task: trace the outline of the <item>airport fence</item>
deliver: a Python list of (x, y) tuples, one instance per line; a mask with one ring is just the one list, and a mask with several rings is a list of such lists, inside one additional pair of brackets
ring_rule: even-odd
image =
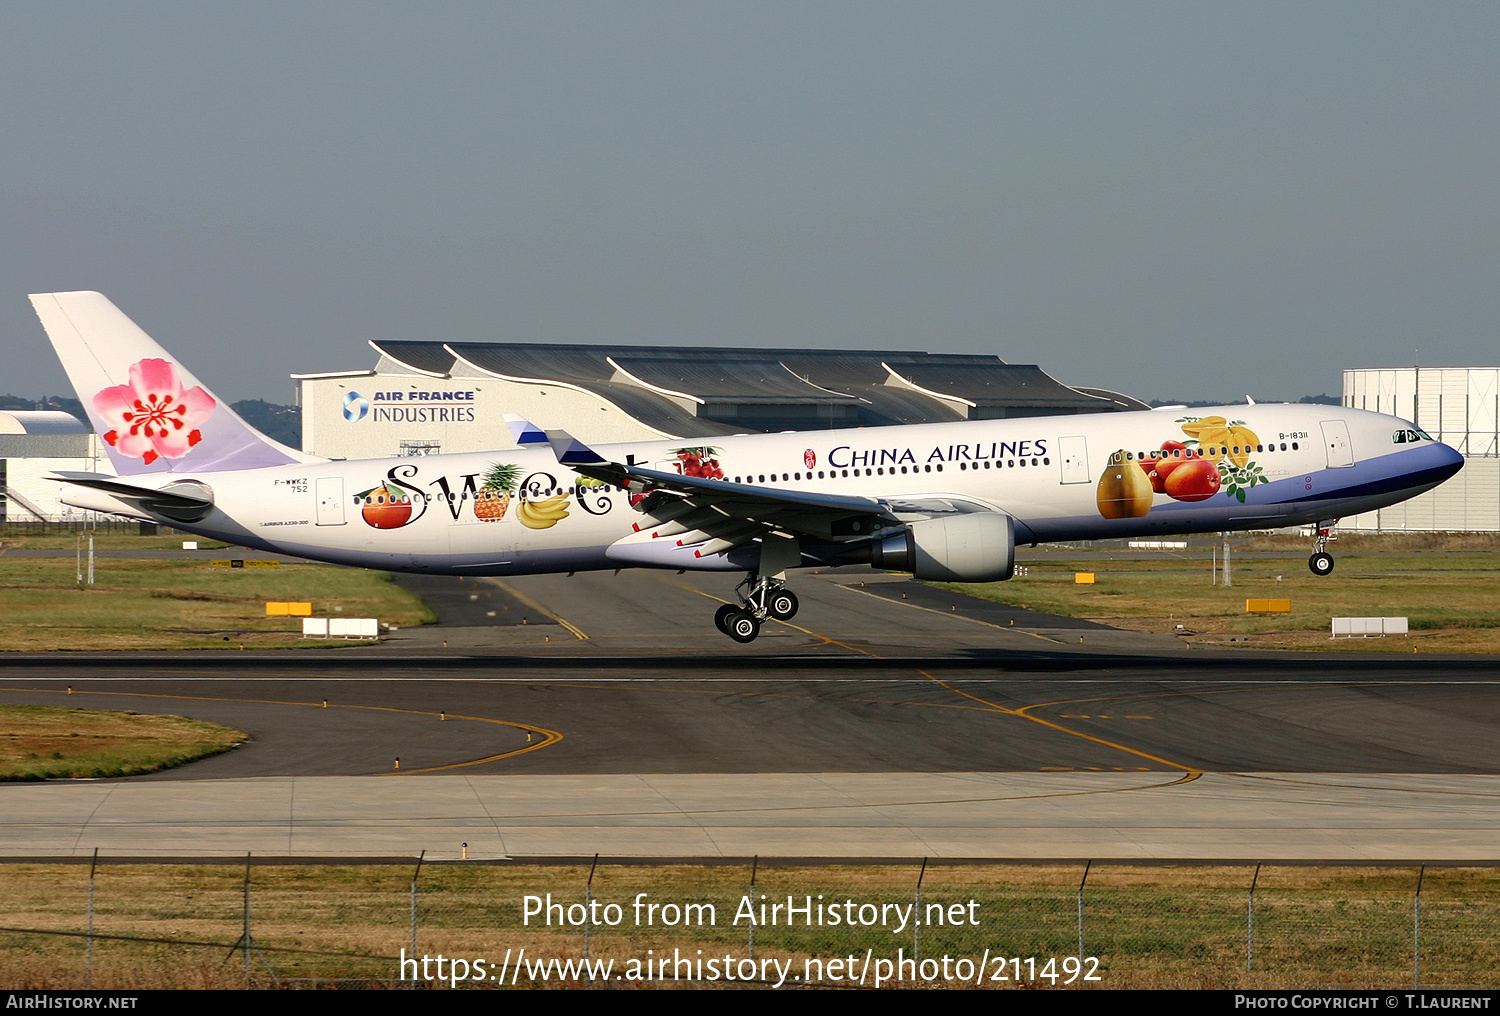
[(126, 521), (111, 517), (93, 518), (52, 521), (0, 519), (0, 541), (25, 537), (86, 535), (90, 534), (122, 536), (127, 535), (170, 535), (174, 530), (152, 523)]
[(254, 859), (218, 864), (119, 863), (98, 857), (86, 865), (14, 863), (0, 866), (0, 964), (6, 988), (188, 988), (257, 986), (528, 987), (547, 985), (748, 986), (1137, 987), (1300, 988), (1495, 987), (1500, 966), (1500, 869), (1480, 867), (1392, 867), (995, 864), (827, 865), (585, 863), (581, 864), (463, 863), (288, 864)]

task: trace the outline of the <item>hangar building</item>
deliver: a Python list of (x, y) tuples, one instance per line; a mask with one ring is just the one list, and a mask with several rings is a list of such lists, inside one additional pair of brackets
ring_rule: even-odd
[(63, 411), (0, 411), (0, 522), (60, 521), (86, 514), (62, 504), (58, 499), (60, 484), (42, 479), (54, 470), (99, 471), (102, 454), (98, 440), (85, 424)]
[(1341, 528), (1366, 531), (1500, 531), (1500, 368), (1413, 368), (1347, 370), (1343, 375), (1343, 406), (1391, 414), (1411, 421), (1434, 438), (1452, 446), (1466, 457), (1463, 470), (1434, 490), (1399, 505), (1342, 520)]
[(1110, 391), (1065, 386), (1034, 365), (1009, 364), (995, 356), (934, 353), (458, 342), (371, 341), (379, 358), (374, 369), (294, 375), (302, 414), (303, 451), (334, 459), (480, 451), (514, 446), (502, 417), (509, 412), (548, 427), (564, 427), (586, 442), (706, 438), (731, 434), (1056, 415), (1147, 409), (1144, 403)]

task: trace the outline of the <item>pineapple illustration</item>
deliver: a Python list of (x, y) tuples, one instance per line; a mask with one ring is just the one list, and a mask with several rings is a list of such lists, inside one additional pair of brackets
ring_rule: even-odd
[(519, 467), (513, 464), (494, 463), (484, 477), (484, 485), (476, 493), (474, 511), (477, 518), (487, 522), (495, 522), (504, 518), (516, 490), (519, 477)]

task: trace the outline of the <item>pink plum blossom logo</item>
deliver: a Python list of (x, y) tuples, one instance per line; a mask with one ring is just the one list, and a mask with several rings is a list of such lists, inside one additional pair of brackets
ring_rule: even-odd
[(160, 458), (179, 459), (202, 440), (200, 426), (216, 408), (215, 399), (199, 386), (184, 390), (174, 365), (164, 359), (146, 358), (129, 367), (129, 383), (104, 389), (93, 396), (93, 407), (112, 429), (102, 435), (104, 441), (128, 457), (140, 457), (147, 466)]

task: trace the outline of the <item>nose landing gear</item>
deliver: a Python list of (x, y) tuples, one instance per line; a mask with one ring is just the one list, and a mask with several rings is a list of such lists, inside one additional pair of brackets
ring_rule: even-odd
[(1316, 531), (1316, 536), (1314, 542), (1314, 551), (1308, 561), (1309, 567), (1313, 574), (1320, 576), (1326, 576), (1333, 571), (1335, 564), (1333, 556), (1325, 550), (1327, 545), (1338, 538), (1332, 534), (1333, 523), (1320, 523)]
[(740, 605), (724, 604), (715, 611), (714, 620), (720, 631), (739, 642), (747, 644), (759, 636), (764, 619), (790, 620), (799, 610), (799, 600), (780, 580), (758, 575), (750, 575), (736, 588), (742, 599)]

